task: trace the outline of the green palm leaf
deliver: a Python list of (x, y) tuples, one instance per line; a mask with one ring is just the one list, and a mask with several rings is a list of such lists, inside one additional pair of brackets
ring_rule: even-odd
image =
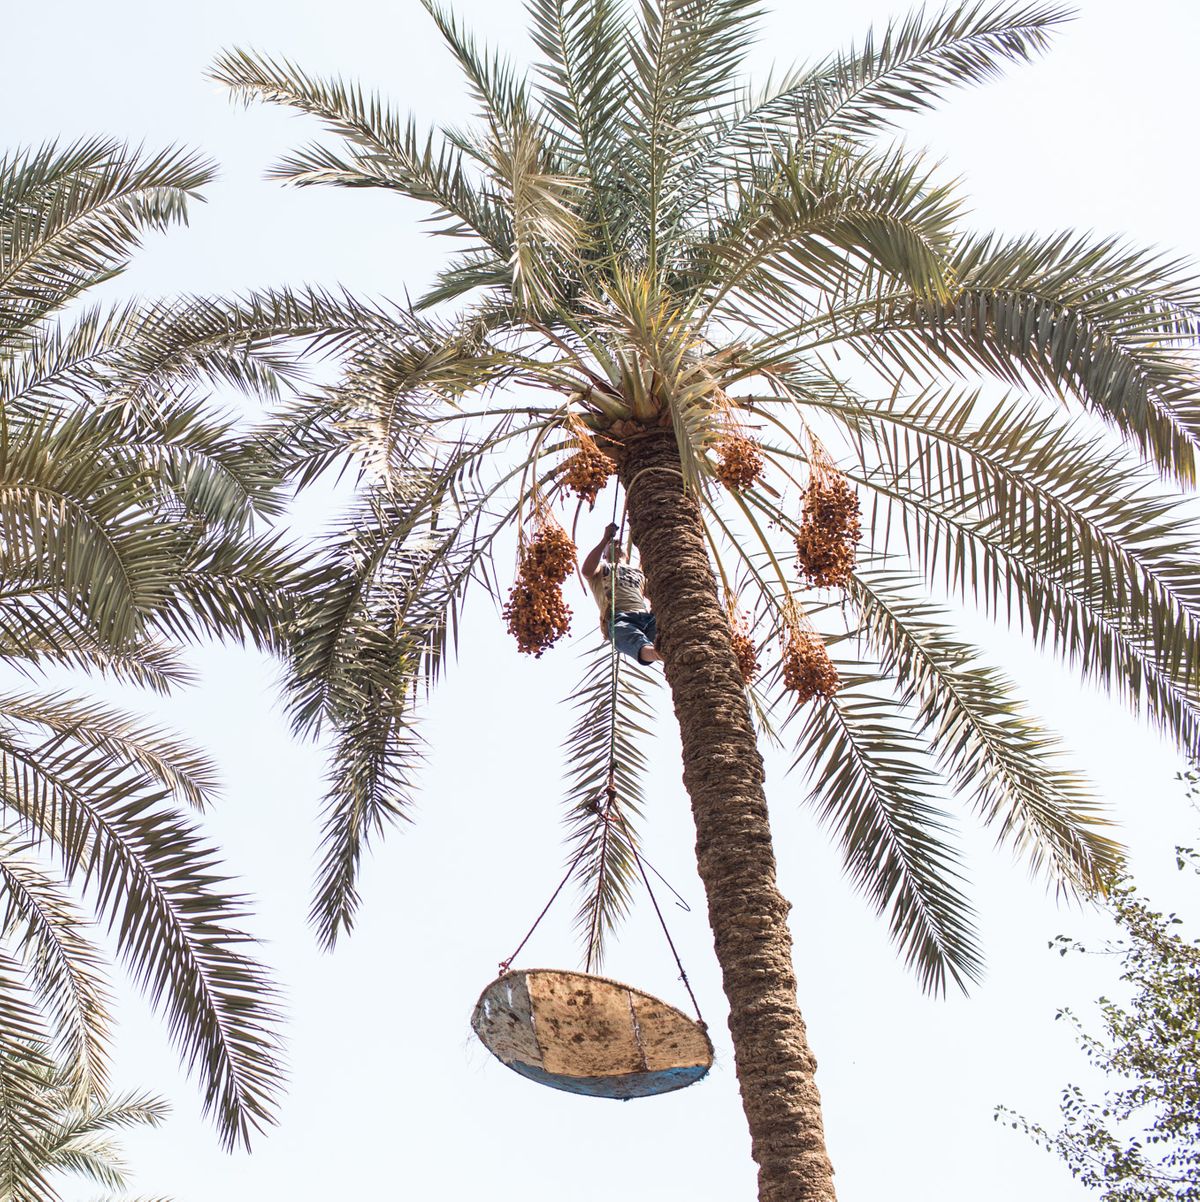
[(609, 184), (617, 170), (615, 150), (620, 143), (621, 115), (627, 100), (625, 56), (627, 14), (615, 0), (531, 0), (529, 7), (532, 39), (545, 57), (539, 67), (543, 79), (537, 94), (551, 120), (566, 134), (563, 155), (577, 155), (578, 166), (597, 192)]
[(3, 1193), (4, 1198), (41, 1198), (56, 1202), (62, 1197), (51, 1180), (68, 1173), (105, 1187), (106, 1191), (120, 1191), (120, 1197), (106, 1192), (108, 1202), (134, 1202), (124, 1191), (127, 1181), (126, 1167), (115, 1134), (127, 1128), (160, 1126), (169, 1111), (164, 1102), (149, 1095), (127, 1094), (116, 1097), (100, 1096), (80, 1101), (73, 1096), (71, 1070), (47, 1056), (39, 1046), (31, 1044), (15, 1049), (6, 1069), (27, 1072), (36, 1084), (37, 1127), (23, 1130), (0, 1144), (0, 1158), (9, 1157), (14, 1164), (10, 1188)]
[(981, 662), (977, 650), (955, 638), (920, 597), (921, 581), (892, 573), (859, 571), (849, 593), (861, 612), (864, 638), (918, 708), (918, 723), (942, 768), (973, 803), (983, 821), (997, 828), (998, 840), (1023, 854), (1034, 870), (1046, 870), (1051, 879), (1087, 890), (1100, 888), (1119, 862), (1119, 847), (1098, 831), (1107, 824), (1087, 785), (1074, 774), (1054, 764), (1062, 756), (1057, 739), (1031, 719), (1002, 674)]
[(38, 846), (50, 846), (69, 880), (81, 883), (116, 938), (120, 954), (153, 1003), (165, 1012), (173, 1039), (189, 1069), (202, 1077), (206, 1112), (212, 1113), (227, 1144), (245, 1143), (251, 1130), (270, 1120), (273, 1087), (279, 1073), (274, 988), (263, 970), (240, 950), (250, 939), (233, 925), (244, 912), (244, 902), (226, 890), (216, 853), (201, 841), (189, 822), (166, 804), (167, 796), (149, 774), (121, 758), (57, 736), (50, 742), (32, 746), (10, 732), (0, 739), (0, 785), (6, 802)]
[[(1042, 442), (1047, 427), (1032, 420), (1026, 428), (1050, 463), (1070, 464), (1068, 475), (1086, 487), (1089, 469), (1110, 487), (1095, 503), (1069, 488), (1055, 493), (1036, 475), (1036, 465), (983, 456), (969, 459), (969, 475), (958, 465), (923, 454), (898, 464), (885, 447), (880, 468), (861, 478), (882, 505), (901, 511), (897, 524), (911, 556), (933, 580), (939, 580), (986, 610), (1027, 630), (1038, 643), (1051, 646), (1084, 675), (1141, 707), (1185, 748), (1197, 746), (1200, 693), (1196, 680), (1195, 572), (1182, 553), (1193, 525), (1147, 491), (1145, 475), (1093, 443), (1073, 444), (1068, 434)], [(912, 479), (937, 464), (938, 484), (934, 489)]]
[(1053, 237), (1001, 240), (989, 237), (964, 239), (951, 259), (956, 286), (948, 301), (912, 303), (910, 317), (897, 320), (896, 359), (904, 359), (905, 332), (938, 358), (976, 365), (1014, 382), (1031, 381), (1035, 386), (1079, 397), (1179, 480), (1195, 482), (1194, 449), (1200, 430), (1200, 401), (1184, 351), (1200, 328), (1200, 296), (1193, 281), (1182, 276), (1180, 265), (1111, 240), (1098, 240), (1065, 233)]
[(719, 144), (724, 154), (756, 153), (770, 133), (811, 145), (814, 140), (861, 139), (897, 123), (898, 117), (932, 108), (952, 89), (982, 83), (999, 75), (1005, 62), (1024, 62), (1047, 49), (1055, 28), (1071, 17), (1071, 10), (1054, 4), (1002, 4), (986, 2), (947, 8), (933, 14), (921, 9), (889, 23), (879, 35), (869, 30), (860, 49), (838, 54), (812, 68), (794, 73), (738, 117)]
[(967, 982), (981, 979), (982, 955), (971, 918), (972, 910), (959, 886), (962, 876), (960, 852), (949, 836), (953, 828), (949, 815), (928, 800), (941, 791), (941, 781), (929, 765), (929, 748), (913, 732), (912, 717), (891, 698), (871, 691), (878, 678), (838, 666), (846, 686), (835, 697), (812, 704), (797, 742), (819, 818), (839, 840), (848, 876), (888, 918), (893, 939), (927, 991), (942, 993), (950, 980), (965, 990)]
[(185, 218), (188, 200), (213, 177), (211, 165), (192, 153), (174, 148), (148, 157), (106, 139), (91, 139), (60, 149), (50, 143), (36, 151), (11, 153), (0, 158), (0, 329), (19, 330), (47, 316), (87, 288), (122, 270), (146, 232), (163, 230)]
[[(579, 714), (562, 748), (568, 768), (565, 802), (567, 808), (568, 854), (582, 899), (576, 915), (576, 929), (592, 969), (602, 967), (607, 938), (628, 912), (637, 883), (638, 823), (643, 815), (646, 801), (642, 782), (649, 762), (642, 747), (651, 736), (653, 713), (648, 698), (654, 678), (614, 663), (614, 653), (603, 643), (587, 656), (590, 662), (579, 686), (567, 700)], [(609, 796), (610, 768), (613, 793)]]
[[(323, 293), (268, 293), (231, 303), (192, 299), (59, 314), (87, 288), (122, 271), (144, 234), (177, 223), (211, 171), (197, 156), (173, 149), (154, 156), (99, 139), (9, 155), (0, 161), (0, 617), (0, 658), (28, 676), (56, 663), (165, 691), (192, 678), (163, 636), (230, 635), (281, 647), (297, 565), (277, 539), (253, 537), (252, 520), (280, 512), (282, 476), (262, 445), (211, 409), (204, 390), (219, 382), (278, 398), (297, 378), (296, 349), (340, 353), (382, 337), (388, 315)], [(65, 697), (10, 693), (0, 699), (0, 802), (24, 847), (57, 860), (69, 884), (81, 885), (139, 982), (167, 1016), (169, 1028), (230, 1145), (270, 1119), (279, 1076), (273, 987), (261, 967), (247, 956), (243, 900), (227, 888), (216, 855), (172, 804), (172, 794), (198, 806), (212, 796), (216, 778), (208, 761), (179, 740), (100, 705)], [(54, 877), (10, 845), (2, 867), (4, 930), (28, 976), (28, 998), (6, 984), (3, 1107), (5, 1188), (49, 1197), (33, 1148), (45, 1133), (37, 1099), (21, 1085), (47, 1067), (32, 1047), (50, 1040), (78, 1097), (96, 1095), (104, 1078), (105, 998), (96, 979), (97, 959)]]
[(103, 1093), (107, 1084), (110, 1039), (109, 998), (105, 978), (103, 956), (85, 934), (87, 925), (59, 882), (44, 871), (23, 847), (7, 836), (0, 843), (0, 883), (5, 907), (0, 924), (0, 935), (27, 966), (27, 977), (45, 1019), (53, 1058), (64, 1065), (71, 1098), (76, 1104)]
[(37, 1151), (52, 1137), (53, 1117), (44, 1104), (43, 1079), (51, 1063), (41, 1050), (43, 1029), (35, 999), (26, 992), (20, 965), (0, 951), (0, 1196), (15, 1202), (56, 1202)]
[(245, 100), (258, 99), (295, 108), (320, 118), (330, 131), (348, 140), (353, 150), (344, 158), (318, 145), (286, 158), (274, 171), (275, 176), (300, 185), (328, 183), (352, 187), (384, 187), (432, 205), (444, 223), (440, 232), (473, 235), (506, 257), (511, 249), (511, 236), (501, 211), (478, 192), (463, 170), (463, 152), (445, 140), (421, 134), (414, 122), (401, 120), (380, 99), (340, 80), (323, 81), (310, 76), (289, 62), (277, 62), (239, 50), (220, 55), (211, 74)]

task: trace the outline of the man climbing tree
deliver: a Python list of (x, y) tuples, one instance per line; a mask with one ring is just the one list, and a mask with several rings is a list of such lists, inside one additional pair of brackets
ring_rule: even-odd
[(600, 630), (625, 654), (643, 664), (659, 662), (663, 658), (654, 645), (657, 634), (656, 618), (645, 595), (645, 576), (640, 570), (625, 562), (617, 539), (618, 525), (610, 523), (603, 538), (588, 554), (580, 568), (600, 609)]

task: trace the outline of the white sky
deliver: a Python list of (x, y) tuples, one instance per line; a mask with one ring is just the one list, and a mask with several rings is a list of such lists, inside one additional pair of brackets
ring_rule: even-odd
[[(124, 1000), (118, 1081), (168, 1094), (176, 1111), (167, 1128), (129, 1140), (139, 1189), (185, 1202), (454, 1197), (514, 1190), (531, 1199), (723, 1202), (754, 1198), (754, 1180), (700, 888), (690, 861), (693, 838), (670, 718), (656, 744), (646, 851), (694, 906), (672, 924), (718, 1049), (710, 1079), (679, 1094), (622, 1105), (542, 1090), (501, 1068), (469, 1035), (472, 1003), (548, 896), (561, 871), (558, 744), (572, 717), (561, 703), (593, 625), (582, 620), (575, 643), (536, 662), (520, 659), (486, 603), (472, 610), (461, 663), (433, 704), (425, 729), (432, 748), (416, 825), (396, 832), (366, 870), (361, 928), (333, 957), (317, 955), (305, 925), (322, 766), (318, 750), (293, 744), (273, 698), (274, 667), (238, 650), (214, 648), (197, 657), (205, 683), (153, 712), (207, 746), (223, 763), (228, 795), (207, 826), (259, 902), (255, 927), (290, 994), (292, 1083), (278, 1128), (250, 1155), (223, 1155), (157, 1024), (137, 999)], [(398, 107), (448, 121), (466, 114), (458, 79), (415, 0), (209, 0), (201, 6), (131, 0), (10, 3), (0, 95), (4, 147), (103, 132), (154, 147), (178, 140), (218, 159), (223, 175), (189, 229), (152, 243), (125, 283), (150, 295), (313, 282), (395, 297), (426, 282), (442, 247), (424, 237), (413, 207), (371, 192), (289, 192), (260, 179), (273, 156), (316, 133), (313, 124), (264, 109), (236, 110), (202, 74), (219, 48), (244, 45), (291, 57), (315, 73), (344, 72), (388, 92)], [(882, 923), (840, 878), (837, 856), (803, 807), (803, 787), (777, 762), (768, 767), (782, 888), (792, 902), (800, 1003), (811, 1028), (841, 1202), (1007, 1202), (1015, 1196), (1071, 1202), (1084, 1196), (1054, 1161), (990, 1119), (997, 1101), (1049, 1119), (1059, 1087), (1084, 1075), (1056, 1007), (1086, 1004), (1113, 984), (1109, 962), (1061, 960), (1045, 949), (1054, 933), (1103, 932), (1094, 916), (1064, 911), (983, 840), (971, 865), (990, 976), (970, 1000), (929, 1001), (897, 963)], [(1086, 0), (1050, 56), (982, 89), (957, 93), (943, 112), (911, 124), (911, 135), (961, 176), (978, 224), (1015, 232), (1077, 226), (1197, 255), (1194, 89), (1200, 10), (1184, 0)], [(1024, 653), (1018, 640), (993, 632), (988, 645), (1061, 729), (1125, 822), (1143, 884), (1170, 906), (1180, 894), (1170, 848), (1196, 833), (1173, 776), (1181, 762), (1138, 724)], [(820, 57), (901, 8), (878, 0), (843, 0), (841, 5), (785, 4), (768, 17), (759, 66)], [(685, 1001), (650, 913), (640, 910), (609, 960), (608, 971), (681, 1004)], [(521, 49), (518, 0), (463, 0), (458, 9), (481, 34)], [(534, 942), (525, 965), (575, 966), (567, 903)]]

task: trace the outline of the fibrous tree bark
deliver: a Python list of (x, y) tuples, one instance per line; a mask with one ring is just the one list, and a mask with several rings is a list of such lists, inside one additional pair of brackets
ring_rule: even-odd
[(816, 1064), (797, 1003), (787, 902), (778, 890), (761, 755), (706, 545), (699, 504), (685, 492), (674, 433), (654, 430), (630, 440), (619, 471), (628, 499), (628, 517), (659, 624), (658, 640), (681, 734), (685, 787), (690, 798), (697, 832), (697, 859), (726, 996), (738, 1078), (759, 1172), (760, 1202), (832, 1202), (835, 1196), (815, 1075)]

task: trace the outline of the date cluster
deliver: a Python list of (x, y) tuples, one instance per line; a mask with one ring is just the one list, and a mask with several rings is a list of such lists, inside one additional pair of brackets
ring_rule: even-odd
[(574, 568), (577, 557), (575, 545), (563, 529), (551, 519), (542, 518), (534, 535), (522, 549), (517, 577), (502, 612), (509, 631), (516, 639), (519, 652), (539, 657), (570, 630), (571, 611), (564, 599), (561, 586)]

